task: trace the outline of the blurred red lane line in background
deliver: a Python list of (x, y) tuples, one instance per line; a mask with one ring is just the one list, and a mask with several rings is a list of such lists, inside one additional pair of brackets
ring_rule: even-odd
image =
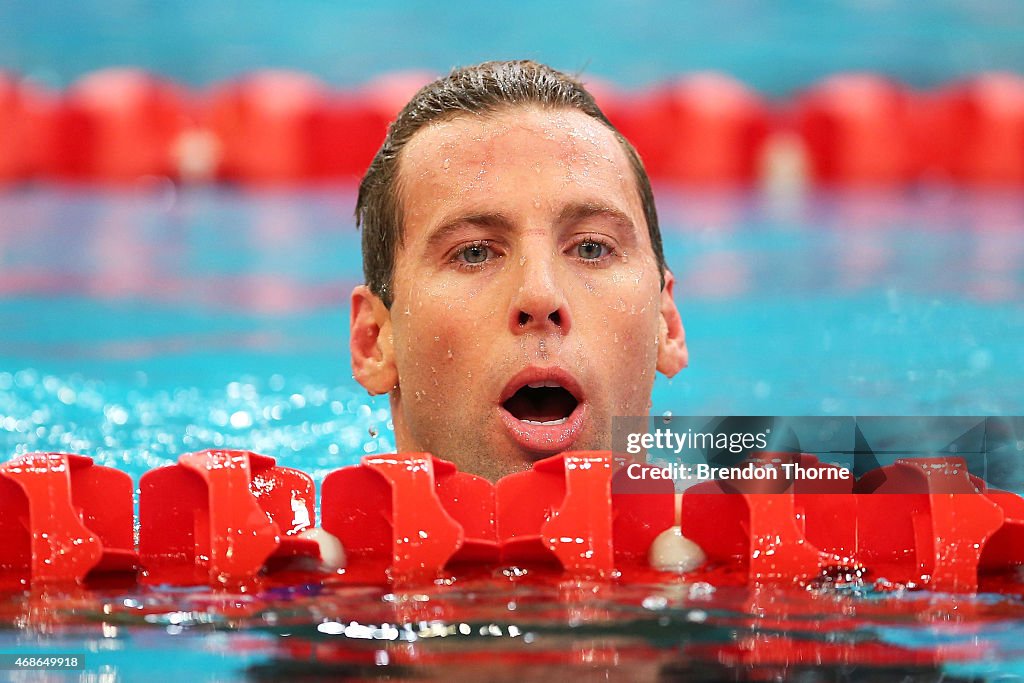
[[(599, 80), (589, 85), (610, 119), (637, 148), (651, 176), (659, 181), (701, 187), (764, 184), (788, 189), (811, 183), (835, 186), (903, 186), (916, 181), (935, 181), (974, 186), (1024, 187), (1024, 76), (1008, 73), (986, 73), (924, 93), (874, 74), (836, 74), (785, 101), (770, 102), (732, 77), (715, 73), (694, 73), (644, 90), (629, 91)], [(357, 89), (337, 90), (307, 74), (278, 70), (258, 71), (203, 92), (193, 91), (136, 68), (100, 70), (83, 77), (63, 93), (47, 91), (14, 75), (0, 73), (0, 184), (34, 179), (129, 185), (148, 175), (184, 182), (227, 182), (256, 187), (359, 180), (383, 140), (388, 124), (417, 89), (431, 80), (432, 74), (418, 72), (386, 74)]]

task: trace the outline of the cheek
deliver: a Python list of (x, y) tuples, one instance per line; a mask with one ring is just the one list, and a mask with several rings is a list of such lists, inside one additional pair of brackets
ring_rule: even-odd
[(609, 367), (615, 379), (612, 389), (624, 404), (623, 409), (645, 410), (656, 367), (660, 321), (660, 283), (650, 281), (641, 271), (623, 271), (614, 286), (608, 286), (603, 295), (594, 297), (601, 302), (602, 310), (598, 320), (601, 355), (610, 360)]
[(604, 278), (591, 277), (584, 280), (582, 289), (591, 309), (600, 313), (600, 324), (609, 329), (614, 329), (617, 336), (630, 340), (644, 341), (644, 350), (657, 337), (661, 303), (660, 282), (651, 278), (649, 270), (642, 268), (617, 269)]
[(430, 280), (424, 279), (420, 287), (408, 289), (413, 294), (401, 303), (397, 302), (392, 315), (403, 357), (399, 363), (399, 373), (405, 383), (407, 372), (410, 380), (415, 376), (420, 383), (424, 380), (443, 387), (462, 386), (473, 381), (474, 372), (488, 352), (486, 342), (495, 336), (492, 331), (498, 314), (495, 306), (489, 304), (481, 293), (478, 283), (460, 282), (454, 278), (435, 278)]
[[(410, 293), (406, 301), (410, 313), (415, 313), (417, 317), (435, 315), (456, 316), (471, 322), (474, 318), (472, 314), (484, 309), (481, 305), (481, 300), (489, 296), (502, 271), (493, 268), (483, 273), (467, 273), (445, 265), (435, 267), (424, 265), (403, 278), (401, 285), (405, 291)], [(444, 325), (444, 318), (428, 321), (438, 325)]]

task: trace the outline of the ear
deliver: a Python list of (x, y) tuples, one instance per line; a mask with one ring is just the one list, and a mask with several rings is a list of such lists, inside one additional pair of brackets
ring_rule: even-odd
[(398, 375), (394, 357), (390, 312), (381, 300), (366, 285), (360, 285), (353, 290), (351, 297), (350, 342), (351, 363), (354, 377), (371, 395), (387, 393), (397, 386)]
[(673, 297), (674, 283), (674, 277), (671, 272), (666, 271), (665, 285), (661, 293), (661, 300), (657, 364), (657, 370), (669, 377), (673, 376), (688, 365), (688, 353), (685, 337), (685, 331)]

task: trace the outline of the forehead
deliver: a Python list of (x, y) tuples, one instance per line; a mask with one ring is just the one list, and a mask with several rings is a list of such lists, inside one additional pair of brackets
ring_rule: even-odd
[(413, 136), (401, 153), (399, 168), (399, 191), (403, 208), (405, 237), (415, 237), (417, 233), (454, 212), (469, 210), (515, 212), (517, 208), (543, 208), (573, 202), (603, 202), (612, 204), (631, 217), (638, 227), (645, 224), (635, 176), (625, 151), (613, 132), (599, 121), (577, 110), (518, 106), (484, 114), (464, 114), (429, 124)]

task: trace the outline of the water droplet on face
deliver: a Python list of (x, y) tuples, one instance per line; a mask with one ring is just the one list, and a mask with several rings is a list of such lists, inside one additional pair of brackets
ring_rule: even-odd
[(450, 158), (445, 158), (442, 164), (442, 168), (447, 171), (450, 167), (451, 162)]
[[(519, 260), (519, 265), (521, 266), (525, 266), (527, 259), (525, 255), (522, 255)], [(521, 290), (523, 288), (520, 288), (520, 292)]]

